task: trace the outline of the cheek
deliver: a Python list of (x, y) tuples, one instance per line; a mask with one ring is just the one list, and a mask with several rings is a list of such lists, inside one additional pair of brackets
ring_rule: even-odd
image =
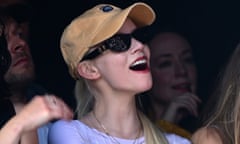
[(169, 83), (170, 83), (173, 76), (172, 75), (171, 71), (170, 71), (167, 69), (163, 70), (155, 69), (154, 68), (150, 71), (152, 72), (153, 84), (156, 85), (163, 86), (161, 85), (165, 86), (163, 85), (169, 85)]
[(154, 94), (155, 93), (154, 95), (158, 95), (159, 98), (161, 95), (165, 95), (169, 89), (169, 88), (171, 84), (171, 77), (172, 79), (171, 73), (170, 73), (167, 71), (160, 71), (158, 70), (154, 71), (153, 69), (152, 74), (153, 84), (152, 89)]
[(194, 93), (195, 91), (196, 93), (197, 83), (197, 77), (198, 77), (196, 68), (194, 67), (193, 67), (189, 69), (189, 73), (188, 73), (190, 81), (191, 80), (193, 88), (192, 88)]
[(28, 56), (32, 57), (31, 52), (29, 45), (26, 44), (25, 52), (29, 55)]
[(194, 81), (193, 82), (197, 80), (197, 71), (195, 66), (189, 66), (188, 68), (188, 72), (189, 78), (192, 80), (190, 81)]
[(7, 48), (8, 46), (8, 50), (11, 54), (11, 48), (13, 44), (14, 43), (10, 40), (7, 40), (7, 46), (8, 44)]
[(151, 91), (154, 97), (159, 100), (164, 101), (168, 101), (169, 97), (170, 94), (171, 96), (171, 91), (170, 87), (172, 86), (170, 86), (171, 76), (168, 74), (170, 73), (164, 72), (157, 72), (153, 74), (153, 84), (152, 89)]
[(104, 55), (104, 56), (99, 58), (96, 62), (98, 68), (100, 69), (101, 73), (107, 76), (114, 75), (121, 73), (125, 68), (124, 66), (126, 62), (126, 58), (124, 56), (124, 58), (116, 54), (115, 56), (111, 56), (110, 52), (109, 54)]
[(144, 52), (148, 59), (150, 59), (150, 54), (149, 47), (147, 45), (144, 49)]

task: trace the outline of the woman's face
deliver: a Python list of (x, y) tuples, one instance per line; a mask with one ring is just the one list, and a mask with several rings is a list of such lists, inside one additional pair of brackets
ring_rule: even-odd
[(168, 103), (171, 99), (184, 93), (189, 92), (196, 93), (196, 88), (197, 74), (195, 64), (193, 59), (192, 50), (189, 44), (186, 40), (179, 36), (175, 34), (171, 33), (166, 33), (159, 35), (150, 43), (151, 53), (151, 70), (153, 78), (153, 86), (151, 90), (151, 93), (154, 99), (162, 103)]
[[(94, 60), (96, 66), (101, 74), (101, 77), (107, 84), (111, 89), (115, 91), (126, 92), (134, 94), (142, 92), (150, 89), (152, 85), (152, 81), (149, 66), (149, 48), (145, 45), (139, 41), (132, 37), (130, 47), (127, 51), (121, 52), (114, 52), (110, 50), (106, 50), (103, 54)], [(127, 34), (131, 33), (136, 29), (136, 25), (128, 18), (118, 32), (120, 34)]]

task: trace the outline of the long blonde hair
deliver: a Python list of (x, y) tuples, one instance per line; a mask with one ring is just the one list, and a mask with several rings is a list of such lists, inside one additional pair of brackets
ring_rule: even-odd
[[(75, 87), (75, 97), (77, 101), (77, 108), (76, 110), (77, 114), (77, 118), (80, 119), (86, 114), (92, 110), (93, 108), (94, 102), (94, 98), (89, 89), (86, 82), (81, 78), (78, 80), (77, 81)], [(141, 121), (143, 128), (146, 144), (168, 144), (167, 140), (163, 134), (160, 129), (156, 128), (144, 114), (139, 111), (138, 112), (140, 121)]]
[[(220, 75), (222, 76), (215, 91), (211, 100), (212, 102), (213, 100), (217, 101), (216, 105), (212, 111), (214, 111), (208, 115), (209, 117), (205, 124), (208, 126), (215, 125), (220, 129), (223, 136), (222, 139), (225, 143), (238, 144), (240, 144), (240, 90), (240, 45), (238, 45), (229, 60), (222, 74)], [(210, 103), (211, 105), (214, 103)]]

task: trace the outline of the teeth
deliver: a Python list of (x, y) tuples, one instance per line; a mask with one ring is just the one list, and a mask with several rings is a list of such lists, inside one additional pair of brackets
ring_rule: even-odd
[(131, 65), (132, 67), (140, 64), (144, 64), (147, 63), (146, 59), (142, 59), (142, 60), (137, 61)]

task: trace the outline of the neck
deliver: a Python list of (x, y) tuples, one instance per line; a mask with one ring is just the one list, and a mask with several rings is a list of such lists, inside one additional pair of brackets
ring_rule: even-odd
[(18, 86), (9, 86), (10, 94), (10, 100), (14, 103), (26, 103), (27, 99), (27, 87), (23, 87), (22, 85), (22, 87)]
[(96, 101), (94, 108), (91, 115), (90, 116), (92, 120), (93, 126), (94, 127), (99, 130), (103, 132), (105, 132), (101, 125), (104, 125), (110, 135), (123, 138), (134, 139), (141, 128), (141, 123), (138, 117), (138, 114), (137, 109), (135, 105), (135, 101), (129, 102), (124, 101), (127, 103), (113, 101), (113, 102)]
[[(140, 121), (138, 117), (138, 115), (136, 120), (133, 120), (136, 122), (125, 123), (125, 125), (120, 124), (122, 126), (120, 126), (119, 127), (119, 123), (114, 122), (108, 123), (105, 121), (104, 123), (104, 119), (100, 120), (95, 112), (96, 111), (92, 111), (91, 113), (95, 127), (96, 128), (101, 131), (105, 133), (107, 135), (113, 137), (118, 137), (126, 139), (135, 139), (139, 138), (142, 134), (142, 126)], [(112, 126), (110, 125), (115, 124)], [(127, 122), (126, 120), (125, 122)]]
[[(105, 132), (101, 125), (105, 125), (104, 126), (108, 133), (112, 136), (129, 139), (135, 139), (141, 129), (141, 123), (138, 117), (136, 105), (135, 100), (135, 96), (133, 93), (120, 91), (119, 90), (111, 89), (101, 86), (102, 89), (94, 89), (90, 92), (95, 96), (95, 103), (92, 111), (88, 116), (88, 120), (86, 119), (84, 122), (97, 129), (100, 131)], [(90, 119), (91, 122), (85, 122)]]

